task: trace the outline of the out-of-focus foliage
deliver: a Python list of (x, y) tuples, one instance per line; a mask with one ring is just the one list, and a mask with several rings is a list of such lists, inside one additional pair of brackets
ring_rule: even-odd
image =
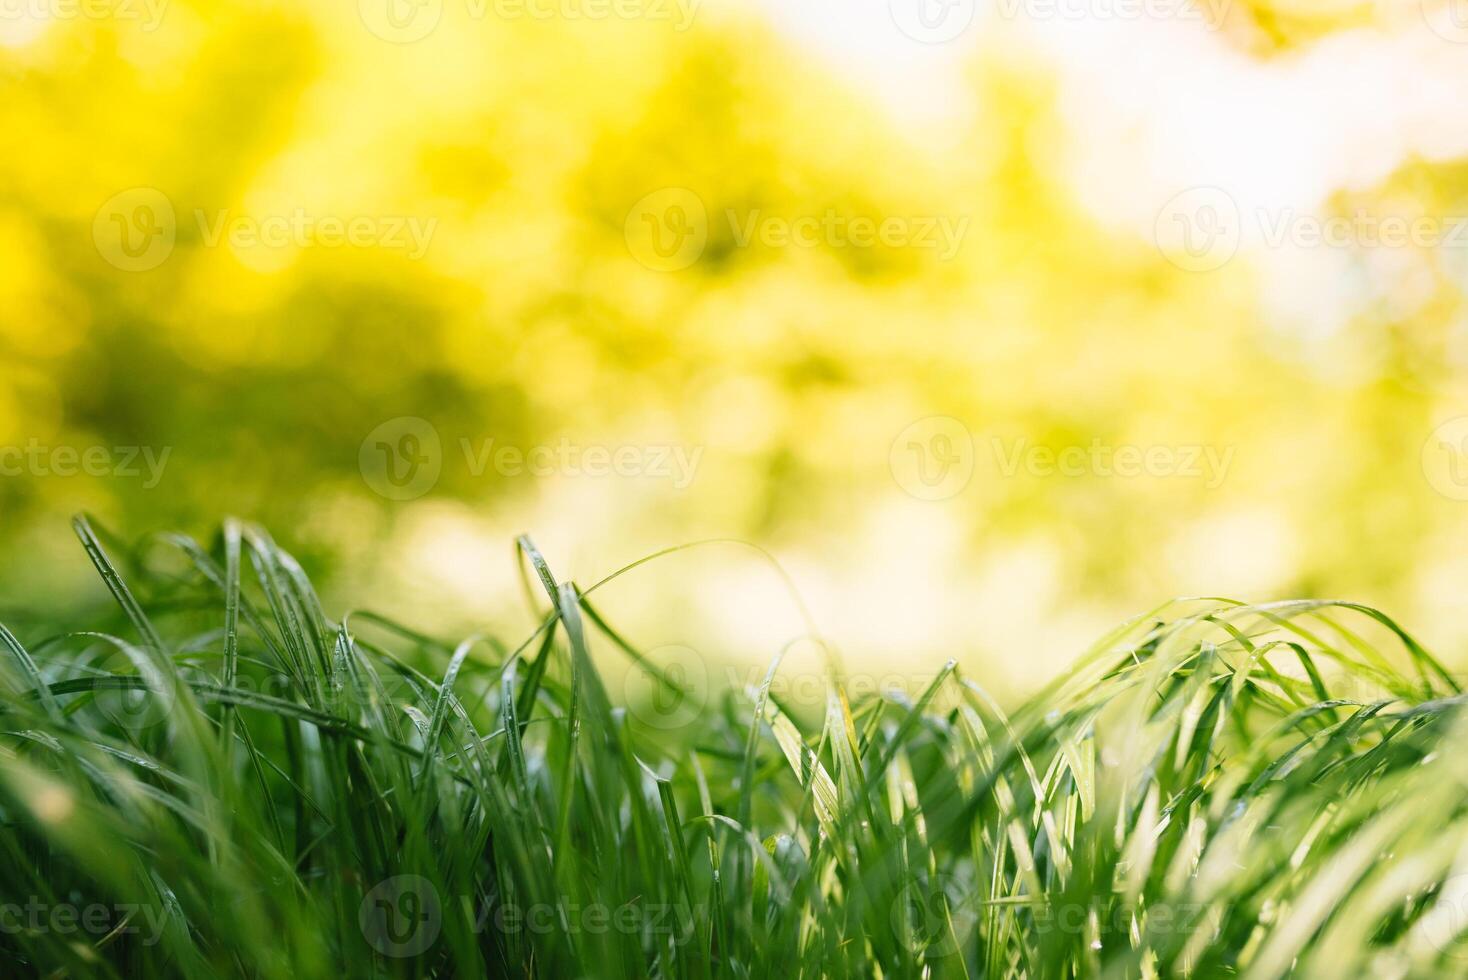
[[(1460, 274), (1433, 252), (1394, 251), (1389, 266), (1357, 266), (1380, 296), (1314, 334), (1272, 322), (1248, 256), (1206, 273), (1178, 267), (1142, 236), (1093, 219), (1066, 164), (1069, 137), (1050, 73), (1016, 54), (976, 52), (965, 76), (975, 106), (936, 125), (910, 121), (751, 10), (705, 4), (690, 21), (505, 17), (446, 0), (436, 30), (411, 43), (384, 42), (372, 4), (170, 3), (154, 28), (115, 18), (6, 19), (0, 62), (0, 446), (168, 450), (158, 481), (117, 473), (57, 477), (55, 462), (0, 479), (0, 605), (17, 607), (86, 575), (64, 541), (67, 515), (86, 508), (131, 534), (238, 513), (271, 524), (327, 582), (419, 624), (498, 615), (518, 599), (504, 542), (525, 528), (582, 580), (665, 545), (721, 535), (756, 541), (782, 557), (830, 633), (856, 657), (913, 649), (975, 661), (1000, 648), (1044, 647), (1032, 662), (994, 665), (999, 677), (1024, 682), (1066, 661), (1098, 628), (1170, 594), (1345, 595), (1396, 609), (1439, 646), (1464, 636), (1457, 598), (1468, 576), (1466, 504), (1433, 487), (1433, 429), (1462, 411), (1465, 353)], [(765, 568), (727, 555), (688, 561), (664, 589), (644, 587), (622, 616), (735, 653), (789, 636)], [(959, 493), (928, 501), (893, 470), (908, 427), (933, 415), (955, 418), (971, 439), (973, 476)], [(1056, 474), (1033, 461), (1005, 473), (1015, 451), (1100, 446), (1212, 451), (1218, 473)], [(386, 500), (362, 473), (382, 425), (395, 448), (400, 417), (426, 419), (440, 440), (437, 481), (413, 501)], [(492, 438), (496, 447), (636, 447), (646, 470), (633, 476), (477, 471), (472, 458)], [(1462, 203), (1462, 167), (1412, 162), (1382, 184), (1343, 194), (1340, 204), (1442, 216)], [(637, 209), (656, 194), (703, 206), (702, 247), (684, 269), (647, 251)], [(895, 218), (893, 240), (864, 246), (839, 229), (791, 245), (761, 223)], [(137, 205), (171, 206), (173, 245), (164, 258), (118, 256), (116, 235), (156, 233)], [(686, 487), (656, 472), (653, 447), (678, 447), (698, 463)], [(251, 242), (250, 228), (282, 217), (300, 226), (280, 243)], [(363, 244), (334, 244), (330, 223), (366, 222)], [(952, 248), (930, 247), (924, 228), (960, 229)], [(913, 452), (939, 448), (920, 427)]]

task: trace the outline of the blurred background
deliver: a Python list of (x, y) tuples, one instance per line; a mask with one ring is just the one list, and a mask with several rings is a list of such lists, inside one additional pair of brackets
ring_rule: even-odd
[(641, 567), (600, 590), (602, 611), (648, 648), (757, 665), (807, 629), (784, 581), (753, 544), (779, 559), (819, 627), (857, 670), (919, 677), (952, 656), (998, 690), (1025, 691), (1050, 678), (1108, 628), (1175, 595), (1351, 598), (1383, 606), (1450, 662), (1468, 654), (1468, 318), (1468, 0), (768, 0), (246, 0), (0, 0), (0, 615), (64, 614), (105, 599), (67, 523), (84, 509), (129, 540), (172, 529), (207, 537), (225, 514), (263, 522), (317, 576), (331, 612), (362, 605), (442, 633), (490, 624), (513, 642), (530, 628), (511, 545), (529, 531), (560, 576), (587, 584), (659, 548), (723, 538)]

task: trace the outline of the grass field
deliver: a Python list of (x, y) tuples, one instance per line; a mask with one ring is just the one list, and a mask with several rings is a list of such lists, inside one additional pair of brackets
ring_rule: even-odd
[[(76, 531), (120, 611), (114, 621), (0, 633), (5, 666), (0, 774), (0, 972), (7, 976), (388, 976), (691, 977), (1438, 976), (1468, 971), (1468, 821), (1459, 688), (1450, 674), (1387, 616), (1351, 602), (1174, 601), (1115, 630), (1051, 685), (1006, 713), (985, 691), (983, 678), (941, 663), (925, 690), (853, 698), (834, 652), (819, 709), (780, 703), (778, 659), (751, 689), (717, 692), (687, 730), (660, 732), (614, 701), (595, 664), (642, 654), (597, 613), (594, 590), (558, 580), (527, 538), (518, 543), (528, 591), (543, 623), (534, 636), (445, 642), (363, 612), (329, 618), (298, 565), (260, 530), (230, 522), (207, 544), (172, 535), (125, 547), (79, 518)], [(679, 674), (642, 663), (667, 698), (681, 697)]]

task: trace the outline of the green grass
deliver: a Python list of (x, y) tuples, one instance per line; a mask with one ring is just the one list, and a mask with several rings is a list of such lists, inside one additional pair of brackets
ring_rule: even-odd
[(824, 705), (780, 704), (777, 661), (754, 690), (688, 691), (686, 674), (643, 661), (669, 700), (700, 695), (697, 723), (679, 734), (641, 726), (646, 713), (616, 704), (595, 665), (644, 656), (596, 612), (593, 595), (558, 579), (525, 538), (518, 549), (542, 627), (529, 639), (477, 636), (452, 645), (362, 612), (330, 620), (298, 565), (260, 531), (230, 522), (207, 547), (174, 535), (123, 548), (79, 519), (76, 530), (120, 612), (100, 630), (0, 638), (0, 848), (0, 974), (7, 976), (394, 976), (687, 977), (1438, 976), (1468, 969), (1458, 931), (1468, 923), (1468, 757), (1457, 683), (1385, 615), (1353, 603), (1177, 601), (1115, 630), (1059, 680), (1006, 714), (969, 672), (944, 664), (924, 690), (853, 699), (832, 653)]

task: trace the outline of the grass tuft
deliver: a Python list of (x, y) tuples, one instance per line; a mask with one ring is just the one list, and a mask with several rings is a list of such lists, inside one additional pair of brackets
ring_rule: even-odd
[[(365, 612), (330, 619), (298, 564), (261, 530), (230, 521), (207, 545), (174, 534), (147, 543), (178, 558), (169, 574), (104, 540), (83, 517), (75, 529), (118, 613), (102, 628), (20, 638), (0, 626), (0, 972), (36, 977), (470, 977), (888, 977), (1441, 976), (1468, 964), (1468, 783), (1463, 696), (1452, 675), (1389, 617), (1354, 602), (1254, 604), (1180, 599), (1113, 631), (1061, 678), (1008, 712), (952, 660), (919, 690), (860, 695), (833, 655), (816, 706), (780, 696), (781, 658), (749, 690), (702, 691), (615, 630), (574, 583), (560, 580), (528, 537), (516, 544), (539, 629), (516, 646), (478, 635), (453, 645)], [(706, 699), (695, 725), (672, 735), (610, 698), (600, 670), (614, 658), (645, 674), (655, 697)]]

